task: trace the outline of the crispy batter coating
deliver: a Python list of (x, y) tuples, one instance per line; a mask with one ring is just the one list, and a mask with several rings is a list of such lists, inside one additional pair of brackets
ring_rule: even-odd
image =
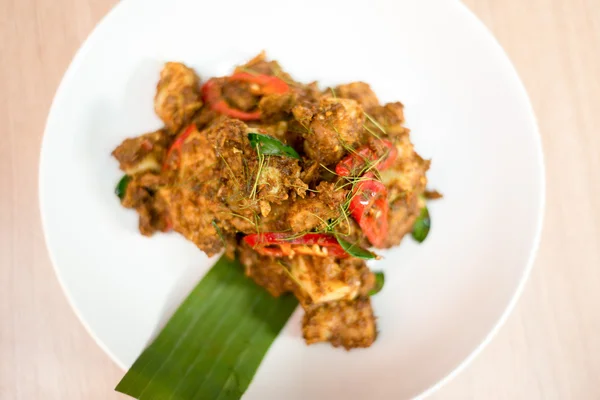
[(112, 153), (119, 163), (119, 167), (128, 175), (134, 175), (146, 171), (152, 171), (159, 172), (168, 148), (171, 142), (171, 138), (165, 128), (157, 131), (145, 134), (137, 137), (125, 139)]
[(191, 188), (181, 187), (165, 187), (158, 190), (158, 195), (166, 205), (168, 212), (168, 217), (172, 224), (174, 230), (179, 233), (192, 242), (209, 256), (216, 254), (223, 249), (224, 243), (213, 221), (219, 220), (221, 216), (227, 214), (227, 209), (222, 203), (203, 195)]
[(359, 259), (337, 259), (333, 257), (304, 256), (298, 255), (286, 262), (297, 286), (293, 290), (305, 309), (309, 309), (315, 305), (338, 300), (351, 300), (367, 292), (374, 286), (375, 280), (373, 273), (369, 270), (364, 261)]
[(180, 129), (190, 121), (193, 116), (203, 105), (200, 93), (200, 80), (194, 71), (181, 63), (175, 62), (167, 62), (161, 72), (154, 101), (155, 112), (159, 116), (171, 133), (178, 133)]
[(356, 297), (360, 288), (361, 282), (360, 275), (356, 268), (342, 268), (335, 258), (297, 255), (290, 262), (290, 270), (295, 279), (299, 284), (299, 288), (302, 293), (301, 297), (305, 297), (312, 304), (318, 304), (336, 300), (347, 299), (352, 299)]
[[(310, 120), (308, 131), (303, 133), (305, 154), (310, 158), (326, 165), (331, 165), (341, 160), (348, 150), (355, 147), (361, 140), (365, 118), (362, 108), (357, 102), (351, 99), (331, 98), (322, 98), (316, 111)], [(297, 120), (307, 123), (310, 111), (302, 105), (292, 110)]]
[(336, 190), (334, 184), (322, 181), (316, 188), (316, 194), (312, 193), (310, 197), (302, 199), (298, 199), (292, 203), (287, 212), (287, 221), (291, 229), (294, 233), (303, 232), (307, 232), (313, 229), (323, 229), (329, 220), (338, 218), (341, 214), (341, 206), (344, 202), (348, 194), (348, 190)]
[(363, 108), (367, 112), (375, 107), (379, 106), (379, 101), (376, 95), (368, 84), (363, 82), (354, 82), (346, 84), (340, 85), (333, 90), (337, 97), (348, 99), (352, 99), (358, 102)]
[(342, 346), (348, 350), (352, 348), (363, 347), (369, 347), (374, 341), (376, 337), (375, 317), (374, 316), (369, 297), (363, 297), (353, 300), (343, 300), (325, 303), (306, 312), (302, 325), (303, 335), (307, 344), (312, 344), (320, 342), (329, 342), (335, 347)]
[(409, 129), (403, 126), (404, 120), (404, 105), (398, 101), (393, 103), (388, 103), (383, 106), (374, 106), (369, 109), (369, 115), (380, 125), (376, 126), (371, 120), (367, 121), (366, 126), (371, 130), (380, 134), (379, 127), (382, 127), (385, 131), (387, 136), (393, 139), (401, 137), (409, 133)]
[(272, 94), (264, 96), (260, 101), (258, 107), (262, 114), (262, 121), (279, 121), (287, 118), (290, 114), (297, 101), (297, 95), (292, 92), (281, 94)]

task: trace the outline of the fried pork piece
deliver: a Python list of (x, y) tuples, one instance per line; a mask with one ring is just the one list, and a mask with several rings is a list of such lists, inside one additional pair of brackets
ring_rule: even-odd
[[(258, 176), (257, 183), (257, 191), (256, 198), (272, 203), (280, 203), (288, 199), (290, 192), (294, 193), (299, 196), (304, 197), (306, 190), (308, 187), (300, 178), (301, 167), (298, 164), (297, 160), (285, 157), (279, 157), (275, 156), (271, 157), (267, 156), (262, 166), (258, 163), (255, 169), (253, 169), (253, 175)], [(262, 215), (267, 215), (263, 211)], [(249, 194), (252, 195), (252, 190)]]
[(248, 128), (248, 132), (254, 132), (271, 136), (276, 138), (281, 141), (285, 143), (289, 137), (288, 132), (288, 123), (284, 120), (279, 120), (281, 121), (271, 123), (263, 122), (259, 122), (253, 121), (247, 122)]
[(370, 115), (380, 126), (376, 126), (371, 120), (367, 121), (366, 125), (368, 129), (379, 134), (380, 130), (380, 127), (384, 129), (387, 136), (393, 139), (407, 135), (410, 131), (402, 125), (404, 122), (403, 104), (399, 102), (395, 102), (393, 103), (388, 103), (383, 106), (378, 106), (372, 107), (369, 111)]
[(360, 280), (360, 286), (358, 292), (358, 297), (366, 297), (371, 290), (376, 286), (376, 279), (375, 275), (367, 266), (364, 260), (352, 257), (348, 257), (339, 261), (340, 267), (343, 270), (352, 271), (352, 273), (356, 273)]
[(179, 233), (192, 242), (209, 256), (212, 256), (222, 250), (224, 246), (224, 241), (216, 227), (217, 221), (223, 220), (230, 213), (222, 203), (202, 194), (193, 188), (178, 186), (168, 186), (161, 188), (156, 195), (163, 201), (174, 230)]
[(227, 187), (231, 186), (239, 191), (244, 189), (247, 178), (247, 164), (245, 160), (252, 150), (246, 136), (247, 127), (243, 122), (225, 117), (219, 117), (203, 130), (195, 130), (186, 138), (181, 147), (180, 162), (178, 170), (178, 183), (190, 185), (194, 183), (201, 184), (205, 192), (210, 185), (210, 195), (216, 196), (217, 191), (222, 187)]
[(243, 241), (238, 248), (240, 261), (245, 267), (246, 275), (253, 279), (257, 284), (263, 287), (276, 297), (292, 290), (305, 309), (311, 309), (314, 305), (337, 300), (351, 300), (359, 296), (365, 296), (375, 286), (375, 276), (368, 268), (363, 260), (354, 258), (337, 259), (331, 256), (296, 255), (292, 257), (286, 257), (278, 258), (261, 255)]
[(309, 309), (314, 305), (337, 300), (351, 300), (369, 291), (374, 286), (375, 278), (362, 259), (337, 259), (329, 257), (297, 255), (283, 263), (288, 266), (296, 284), (294, 288), (294, 293), (304, 308)]
[(322, 181), (316, 188), (316, 195), (312, 192), (310, 197), (302, 199), (298, 199), (291, 204), (287, 213), (287, 221), (289, 225), (294, 233), (310, 231), (315, 228), (324, 228), (328, 220), (336, 218), (340, 216), (341, 206), (344, 202), (349, 190), (335, 190), (335, 184)]
[(162, 184), (160, 176), (152, 172), (144, 172), (131, 177), (122, 200), (122, 205), (127, 208), (132, 208), (136, 210), (139, 216), (139, 229), (142, 234), (146, 236), (151, 236), (154, 232), (168, 230), (169, 224), (164, 203), (154, 195), (158, 191)]
[[(334, 91), (337, 97), (342, 98), (355, 100), (362, 106), (364, 110), (368, 112), (375, 107), (379, 106), (379, 101), (376, 95), (368, 84), (363, 82), (354, 82), (337, 86)], [(328, 94), (326, 90), (324, 94)]]
[(332, 208), (328, 206), (317, 196), (298, 200), (291, 205), (287, 213), (287, 221), (289, 225), (294, 233), (303, 232), (307, 232), (315, 228), (324, 229), (328, 220), (337, 218), (340, 214), (340, 210), (337, 208)]
[(309, 184), (316, 183), (320, 177), (321, 173), (321, 167), (319, 163), (313, 160), (304, 160), (303, 167), (301, 174), (301, 178), (305, 183)]
[(160, 171), (163, 161), (171, 142), (171, 138), (166, 130), (162, 129), (157, 131), (145, 134), (138, 137), (125, 139), (112, 153), (113, 157), (119, 162), (120, 169), (130, 176), (146, 171)]
[(194, 123), (199, 130), (203, 130), (213, 123), (216, 119), (220, 118), (220, 114), (214, 110), (210, 107), (206, 106), (201, 108), (194, 116), (191, 123)]
[(260, 101), (258, 107), (261, 112), (261, 119), (264, 121), (277, 121), (288, 118), (291, 113), (292, 108), (295, 106), (297, 100), (297, 96), (293, 91), (281, 94), (271, 94), (263, 96)]
[(331, 165), (337, 163), (346, 153), (348, 148), (355, 148), (361, 139), (365, 118), (362, 108), (355, 100), (336, 98), (322, 98), (315, 112), (312, 107), (302, 104), (296, 106), (291, 110), (297, 122), (308, 129), (302, 133), (304, 138), (304, 151), (308, 157), (325, 165)]
[[(256, 131), (248, 128), (242, 121), (221, 117), (203, 131), (195, 131), (187, 137), (182, 146), (179, 179), (183, 182), (197, 181), (206, 186), (209, 181), (213, 188), (218, 190), (219, 197), (233, 208), (242, 207), (246, 209), (250, 200), (256, 203), (262, 201), (277, 203), (287, 200), (291, 192), (304, 197), (307, 186), (300, 178), (301, 169), (297, 160), (288, 157), (266, 156), (261, 161), (247, 138), (247, 133)], [(264, 205), (258, 209), (266, 216), (268, 207)]]
[(203, 182), (206, 186), (206, 182), (214, 179), (218, 174), (217, 165), (218, 161), (213, 138), (219, 133), (214, 132), (215, 130), (221, 132), (221, 130), (225, 131), (233, 137), (246, 127), (238, 120), (239, 124), (230, 125), (226, 128), (222, 129), (223, 125), (215, 124), (203, 131), (194, 128), (181, 145), (181, 150), (179, 154), (179, 162), (176, 162), (175, 168), (177, 169), (179, 182), (184, 183), (190, 183), (196, 181)]
[[(244, 215), (247, 219), (240, 219), (241, 224), (242, 223), (246, 222), (246, 226), (249, 230), (239, 230), (244, 233), (249, 234), (259, 232), (281, 232), (288, 231), (289, 227), (285, 218), (291, 200), (287, 200), (279, 204), (266, 202), (268, 205), (268, 213), (262, 213), (258, 221), (258, 226), (253, 223), (248, 223), (257, 215), (248, 215), (248, 212), (244, 213), (244, 208), (236, 209), (235, 212), (240, 215)], [(265, 201), (259, 201), (259, 207), (265, 207)]]
[(291, 90), (295, 92), (297, 96), (297, 102), (307, 105), (313, 104), (317, 107), (320, 99), (321, 99), (322, 95), (317, 82), (311, 82), (307, 84), (296, 83), (291, 85)]
[(376, 325), (369, 297), (362, 297), (354, 300), (341, 300), (322, 304), (307, 311), (303, 319), (303, 335), (307, 344), (329, 341), (334, 347), (343, 346), (348, 350), (352, 348), (363, 347), (369, 347), (374, 341), (376, 337)]
[(157, 90), (154, 101), (154, 106), (156, 114), (160, 117), (172, 134), (176, 134), (185, 124), (189, 123), (194, 115), (203, 105), (200, 92), (200, 80), (194, 71), (181, 63), (175, 62), (167, 62), (160, 74), (160, 79), (157, 85)]
[(276, 258), (263, 256), (259, 255), (256, 251), (243, 242), (239, 247), (239, 260), (245, 268), (246, 276), (250, 277), (256, 284), (266, 289), (273, 297), (278, 297), (285, 293), (293, 291), (295, 284), (290, 277), (290, 273), (282, 262)]

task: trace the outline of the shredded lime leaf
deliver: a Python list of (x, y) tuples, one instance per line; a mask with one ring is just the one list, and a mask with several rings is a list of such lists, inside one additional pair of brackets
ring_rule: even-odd
[(385, 277), (383, 272), (376, 272), (374, 273), (376, 281), (374, 288), (369, 291), (369, 296), (372, 296), (376, 294), (381, 291), (384, 285), (385, 281)]
[(226, 242), (221, 231), (221, 230), (214, 219), (213, 221), (212, 219), (211, 223), (216, 231), (221, 241), (225, 246)]
[(420, 214), (413, 226), (412, 232), (412, 236), (417, 242), (422, 243), (426, 238), (429, 232), (431, 225), (431, 221), (427, 207), (422, 207)]
[(120, 180), (115, 188), (115, 193), (121, 200), (124, 198), (128, 184), (130, 181), (130, 176), (126, 175), (124, 175)]
[(256, 133), (248, 133), (248, 138), (252, 147), (256, 149), (261, 154), (266, 155), (285, 156), (297, 159), (300, 158), (299, 154), (290, 146), (283, 143), (277, 139), (268, 135)]
[(356, 244), (353, 244), (343, 239), (339, 236), (336, 236), (337, 241), (343, 249), (345, 251), (349, 254), (354, 257), (368, 260), (370, 259), (374, 259), (378, 258), (377, 255), (361, 247)]
[(115, 390), (138, 399), (169, 399), (173, 400), (204, 399), (239, 400), (247, 388), (267, 351), (297, 306), (297, 301), (293, 296), (273, 297), (245, 276), (241, 265), (222, 256), (184, 301), (152, 343), (142, 353), (117, 386)]

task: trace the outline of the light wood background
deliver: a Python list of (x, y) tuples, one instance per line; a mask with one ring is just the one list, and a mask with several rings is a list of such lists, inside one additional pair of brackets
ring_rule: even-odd
[[(434, 395), (435, 399), (600, 399), (600, 0), (466, 0), (467, 4), (494, 33), (516, 66), (530, 94), (542, 133), (547, 169), (547, 206), (542, 243), (531, 278), (515, 311), (492, 343), (462, 374)], [(60, 289), (49, 261), (41, 231), (37, 195), (37, 175), (39, 148), (47, 112), (60, 79), (75, 51), (101, 17), (115, 4), (117, 0), (0, 0), (0, 399), (124, 399), (112, 390), (123, 374), (89, 337), (69, 307)]]

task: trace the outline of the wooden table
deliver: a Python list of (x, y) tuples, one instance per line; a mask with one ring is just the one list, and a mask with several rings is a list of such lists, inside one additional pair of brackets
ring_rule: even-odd
[[(542, 243), (531, 278), (516, 309), (496, 338), (462, 374), (434, 395), (433, 399), (600, 399), (600, 0), (466, 0), (467, 4), (492, 30), (516, 66), (530, 94), (542, 133), (547, 169), (547, 207)], [(74, 315), (60, 289), (49, 261), (41, 231), (37, 195), (38, 156), (44, 124), (52, 98), (60, 79), (75, 51), (101, 17), (115, 4), (117, 0), (1, 0), (0, 5), (0, 263), (0, 399), (119, 399), (113, 388), (123, 374), (97, 346)]]

